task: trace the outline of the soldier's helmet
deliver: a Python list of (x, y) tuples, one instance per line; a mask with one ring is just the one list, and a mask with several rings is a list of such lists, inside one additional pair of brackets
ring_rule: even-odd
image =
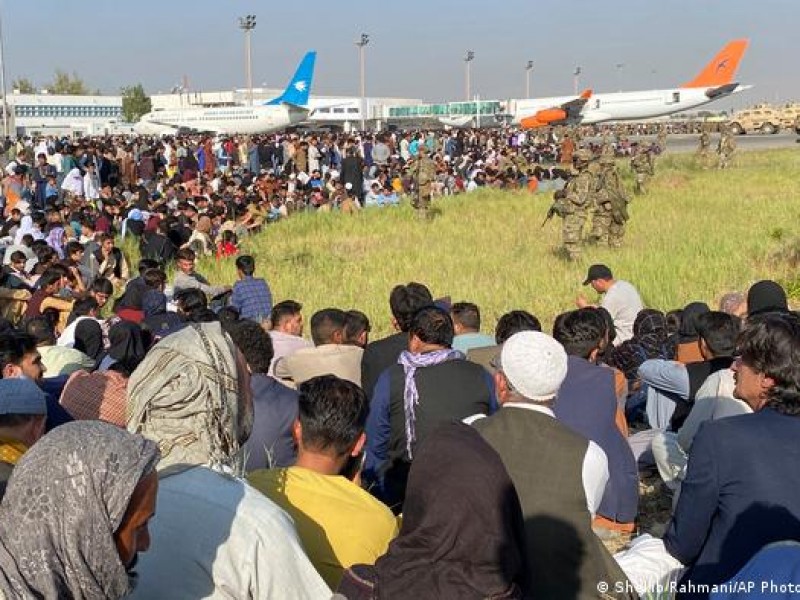
[(587, 164), (592, 160), (592, 155), (590, 151), (586, 149), (578, 149), (573, 156), (574, 160), (576, 164)]
[(599, 160), (599, 164), (604, 167), (615, 166), (615, 157), (609, 154), (603, 154)]

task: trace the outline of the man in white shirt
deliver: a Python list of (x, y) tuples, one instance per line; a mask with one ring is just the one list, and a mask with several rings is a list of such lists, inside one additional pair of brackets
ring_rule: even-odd
[[(271, 328), (269, 332), (273, 344), (274, 354), (268, 374), (276, 377), (276, 367), (285, 358), (292, 355), (298, 350), (304, 348), (313, 348), (313, 344), (309, 341), (302, 337), (303, 327), (302, 304), (292, 300), (285, 300), (273, 306), (270, 318)], [(284, 364), (278, 372), (280, 377), (287, 378), (291, 376)]]
[(83, 189), (84, 195), (87, 200), (95, 200), (100, 198), (100, 181), (96, 171), (95, 163), (90, 162), (86, 164), (86, 173), (83, 177)]
[[(616, 346), (633, 337), (633, 325), (637, 315), (644, 307), (640, 295), (634, 286), (626, 281), (614, 279), (612, 272), (605, 264), (595, 264), (590, 267), (583, 285), (591, 285), (594, 290), (603, 296), (599, 306), (607, 310), (610, 314), (613, 320), (616, 332), (616, 336), (612, 344)], [(577, 308), (585, 308), (591, 305), (583, 294), (580, 294), (576, 301)]]

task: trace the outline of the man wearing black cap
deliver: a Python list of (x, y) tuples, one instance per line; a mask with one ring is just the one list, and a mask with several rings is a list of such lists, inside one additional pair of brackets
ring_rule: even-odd
[(763, 280), (756, 283), (748, 290), (747, 301), (747, 307), (748, 317), (750, 317), (771, 312), (779, 312), (783, 313), (788, 311), (788, 305), (786, 293), (778, 283), (770, 280)]
[[(591, 285), (594, 290), (603, 296), (599, 306), (606, 309), (613, 318), (616, 334), (613, 344), (618, 345), (633, 337), (633, 325), (637, 315), (644, 307), (639, 293), (631, 283), (621, 280), (615, 280), (609, 267), (603, 264), (595, 264), (590, 267), (583, 285)], [(576, 304), (580, 309), (591, 305), (583, 294), (579, 294), (576, 300)]]

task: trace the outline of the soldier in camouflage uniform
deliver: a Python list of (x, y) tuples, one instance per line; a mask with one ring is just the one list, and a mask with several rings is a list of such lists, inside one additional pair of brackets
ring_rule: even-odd
[(516, 168), (518, 178), (522, 178), (526, 176), (528, 169), (530, 164), (528, 158), (522, 150), (518, 150), (517, 154), (514, 158), (514, 164)]
[(610, 166), (613, 169), (615, 162), (613, 158), (602, 154), (599, 160), (596, 164), (597, 167), (596, 172), (592, 170), (594, 176), (592, 190), (592, 212), (591, 229), (588, 240), (592, 243), (601, 243), (607, 241), (611, 219), (611, 206), (608, 192), (606, 188), (606, 177)]
[(646, 185), (649, 177), (653, 169), (652, 163), (648, 155), (650, 150), (645, 146), (640, 144), (637, 149), (635, 154), (631, 161), (631, 167), (634, 172), (634, 177), (635, 181), (634, 188), (634, 193), (638, 195), (647, 193)]
[(711, 142), (710, 135), (706, 127), (704, 125), (699, 138), (699, 145), (696, 154), (696, 159), (702, 168), (708, 168), (708, 162), (710, 146)]
[(614, 148), (611, 142), (610, 137), (607, 131), (602, 135), (601, 155), (600, 153), (601, 158), (609, 158), (609, 157), (613, 160), (615, 156)]
[(608, 212), (608, 245), (616, 248), (621, 247), (625, 231), (625, 224), (629, 217), (627, 207), (630, 200), (617, 170), (615, 162), (601, 159), (601, 180), (602, 192), (598, 194), (600, 200)]
[(580, 259), (583, 231), (588, 211), (591, 204), (591, 197), (593, 185), (593, 178), (588, 168), (591, 159), (591, 155), (588, 150), (582, 149), (576, 152), (574, 158), (576, 167), (578, 171), (577, 175), (570, 180), (562, 191), (557, 193), (555, 206), (557, 214), (563, 218), (562, 231), (562, 239), (564, 248), (570, 260)]
[(657, 147), (655, 144), (652, 144), (646, 148), (646, 153), (648, 164), (648, 169), (647, 174), (651, 177), (655, 175), (655, 165), (656, 161)]
[(657, 145), (659, 149), (659, 154), (665, 154), (667, 147), (667, 128), (665, 124), (662, 124), (659, 129), (657, 136)]
[(725, 169), (729, 167), (730, 160), (736, 148), (736, 143), (728, 125), (724, 125), (720, 129), (721, 133), (717, 149), (718, 159), (718, 169)]
[(420, 143), (417, 157), (416, 157), (411, 171), (413, 180), (415, 184), (415, 194), (412, 200), (412, 204), (419, 219), (425, 219), (429, 216), (428, 212), (431, 200), (432, 192), (432, 188), (436, 175), (436, 166), (433, 160), (429, 157), (429, 153), (427, 147)]

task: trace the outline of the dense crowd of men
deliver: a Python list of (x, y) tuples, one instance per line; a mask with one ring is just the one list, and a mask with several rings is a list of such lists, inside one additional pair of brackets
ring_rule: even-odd
[[(588, 178), (579, 173), (592, 162), (592, 189), (572, 194), (557, 213), (565, 216), (574, 204), (577, 220), (585, 221), (587, 211), (593, 215), (590, 239), (620, 245), (627, 215), (627, 194), (617, 173), (615, 159), (630, 156), (637, 194), (646, 192), (646, 179), (654, 174), (654, 156), (665, 150), (667, 133), (676, 126), (661, 125), (654, 143), (632, 142), (623, 127), (577, 128), (527, 132), (513, 129), (387, 132), (371, 134), (314, 133), (232, 137), (192, 135), (158, 138), (109, 137), (88, 139), (48, 138), (5, 140), (0, 160), (3, 175), (0, 196), (3, 213), (0, 245), (17, 245), (27, 233), (33, 238), (26, 246), (52, 235), (59, 255), (68, 242), (81, 242), (100, 234), (141, 239), (142, 253), (153, 259), (171, 260), (178, 249), (189, 246), (200, 255), (233, 255), (240, 237), (299, 211), (346, 212), (399, 205), (401, 198), (409, 200), (421, 218), (427, 217), (432, 198), (488, 188), (546, 192), (562, 190), (572, 178), (572, 190)], [(577, 226), (565, 219), (565, 247), (570, 258), (576, 256), (568, 232)], [(126, 279), (116, 262), (113, 266), (117, 282)], [(601, 141), (584, 139), (586, 135), (598, 133)]]
[[(475, 303), (438, 298), (426, 285), (413, 281), (387, 290), (394, 334), (370, 341), (371, 319), (356, 307), (328, 307), (309, 316), (307, 338), (302, 300), (275, 297), (255, 257), (240, 253), (236, 240), (298, 210), (352, 210), (394, 204), (405, 194), (425, 218), (429, 197), (487, 186), (530, 189), (563, 177), (567, 183), (559, 199), (593, 205), (591, 236), (613, 245), (622, 241), (626, 198), (614, 158), (630, 149), (623, 138), (581, 148), (579, 131), (551, 138), (510, 131), (460, 131), (454, 134), (312, 135), (220, 140), (186, 137), (158, 140), (41, 140), (8, 148), (5, 164), (0, 349), (0, 598), (331, 598), (334, 592), (350, 600), (388, 598), (633, 598), (666, 586), (680, 597), (709, 597), (751, 577), (790, 582), (785, 565), (800, 565), (800, 482), (793, 462), (800, 425), (800, 317), (790, 310), (784, 290), (771, 280), (723, 297), (716, 311), (700, 298), (666, 314), (645, 306), (635, 284), (618, 278), (607, 265), (592, 265), (582, 283), (597, 293), (597, 303), (582, 293), (550, 325), (520, 307), (488, 326)], [(641, 530), (640, 480), (658, 473), (661, 493), (673, 507), (664, 532)], [(196, 257), (213, 255), (234, 259), (238, 277), (234, 286), (220, 286), (195, 271)], [(567, 207), (563, 214), (577, 245), (586, 217)], [(143, 258), (131, 266), (117, 241), (136, 239)], [(650, 170), (651, 146), (632, 153)]]

